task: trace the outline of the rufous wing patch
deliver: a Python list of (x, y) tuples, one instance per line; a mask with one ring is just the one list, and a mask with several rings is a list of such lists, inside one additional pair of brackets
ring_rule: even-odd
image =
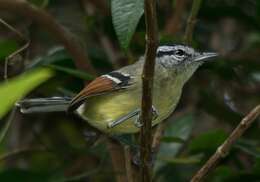
[(69, 113), (70, 112), (74, 111), (78, 107), (84, 102), (86, 98), (97, 95), (112, 91), (116, 89), (116, 84), (111, 79), (101, 76), (100, 76), (87, 85), (82, 91), (73, 98), (68, 108)]

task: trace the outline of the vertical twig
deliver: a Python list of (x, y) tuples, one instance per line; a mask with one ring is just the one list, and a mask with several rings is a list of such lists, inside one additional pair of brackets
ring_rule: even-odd
[(156, 9), (156, 0), (145, 0), (144, 8), (145, 10), (146, 34), (146, 44), (145, 61), (143, 69), (142, 79), (143, 83), (142, 98), (142, 109), (141, 118), (142, 122), (141, 133), (140, 150), (141, 156), (141, 181), (146, 182), (151, 181), (151, 147), (152, 143), (151, 139), (152, 135), (151, 131), (152, 125), (151, 126), (152, 120), (152, 90), (153, 86), (154, 68), (155, 64), (156, 52), (158, 44), (157, 24)]
[(58, 23), (52, 16), (43, 10), (27, 2), (28, 1), (15, 0), (9, 1), (11, 0), (0, 0), (0, 10), (3, 11), (10, 11), (21, 16), (27, 17), (28, 18), (32, 20), (50, 33), (66, 48), (73, 58), (76, 65), (79, 70), (87, 71), (95, 75), (96, 71), (91, 64), (91, 63), (86, 52), (82, 47), (74, 34), (73, 34), (65, 28)]
[(110, 154), (113, 167), (116, 179), (117, 182), (127, 182), (127, 179), (125, 165), (124, 150), (121, 144), (114, 140), (108, 137), (107, 138), (107, 144), (108, 150)]
[(198, 12), (199, 11), (202, 0), (193, 0), (192, 8), (188, 19), (186, 28), (184, 38), (184, 42), (189, 45), (192, 43), (192, 37), (194, 28), (196, 23), (196, 19)]
[(125, 165), (127, 180), (127, 182), (134, 182), (134, 178), (133, 174), (134, 175), (132, 167), (132, 162), (131, 157), (132, 157), (131, 155), (130, 146), (126, 145), (125, 147), (124, 145), (124, 151)]
[(166, 122), (161, 122), (163, 123), (158, 124), (156, 128), (155, 127), (155, 131), (152, 139), (152, 145), (153, 155), (157, 154), (160, 148), (161, 139), (164, 133), (165, 128), (166, 126)]
[(210, 158), (194, 176), (191, 180), (191, 182), (199, 182), (203, 180), (203, 178), (205, 178), (211, 170), (215, 169), (214, 168), (220, 160), (220, 159), (225, 157), (229, 151), (232, 146), (238, 139), (252, 124), (255, 120), (260, 114), (260, 105), (258, 105), (247, 115), (245, 116), (239, 124), (233, 131), (230, 135), (224, 142), (216, 151)]
[(0, 131), (0, 143), (1, 145), (3, 141), (8, 132), (9, 129), (14, 119), (17, 109), (18, 108), (14, 107), (11, 112), (11, 113), (8, 118), (5, 124), (1, 130)]
[(4, 69), (4, 80), (7, 81), (8, 77), (8, 68), (9, 60), (13, 58), (15, 56), (22, 52), (28, 48), (30, 44), (30, 41), (19, 31), (12, 26), (10, 25), (2, 19), (0, 17), (0, 23), (4, 25), (7, 28), (17, 35), (21, 40), (25, 42), (25, 44), (17, 50), (15, 51), (11, 54), (5, 58)]
[(186, 8), (187, 0), (176, 0), (175, 3), (174, 12), (167, 22), (166, 23), (166, 27), (165, 25), (164, 31), (165, 33), (170, 35), (174, 35), (181, 29), (182, 23), (182, 16), (185, 9)]

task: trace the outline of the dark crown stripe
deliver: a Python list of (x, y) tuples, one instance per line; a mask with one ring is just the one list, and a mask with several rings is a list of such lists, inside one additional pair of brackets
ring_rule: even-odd
[(175, 51), (176, 50), (171, 50), (169, 51), (158, 51), (157, 53), (157, 57), (161, 57), (169, 55), (173, 55)]

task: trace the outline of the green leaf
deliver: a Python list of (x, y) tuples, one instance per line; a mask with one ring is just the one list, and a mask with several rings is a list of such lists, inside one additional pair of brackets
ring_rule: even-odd
[(212, 131), (206, 132), (198, 136), (192, 140), (189, 146), (189, 150), (194, 153), (202, 152), (213, 153), (217, 148), (217, 147), (221, 145), (227, 137), (227, 134), (222, 130), (216, 130)]
[(144, 1), (142, 0), (112, 0), (111, 3), (112, 18), (113, 24), (114, 27), (121, 46), (123, 49), (127, 49), (129, 45), (131, 39), (134, 33), (138, 23), (140, 19), (144, 12)]
[(229, 166), (225, 166), (221, 165), (223, 166), (218, 166), (215, 170), (215, 172), (214, 170), (212, 176), (211, 174), (212, 178), (211, 177), (210, 181), (217, 182), (229, 181), (232, 176), (234, 176), (235, 173), (234, 172)]
[(190, 115), (185, 115), (185, 116), (171, 123), (173, 124), (169, 125), (165, 131), (164, 137), (162, 138), (177, 138), (180, 140), (182, 140), (182, 143), (179, 142), (179, 143), (174, 142), (170, 143), (162, 143), (160, 148), (159, 157), (160, 155), (163, 156), (170, 155), (171, 157), (176, 155), (183, 144), (183, 141), (187, 140), (191, 132), (193, 125), (194, 121), (193, 116), (189, 114)]
[(9, 80), (9, 82), (1, 83), (0, 86), (0, 99), (1, 103), (0, 108), (0, 118), (2, 118), (13, 106), (15, 102), (23, 97), (39, 85), (48, 79), (52, 76), (53, 76), (53, 72), (49, 69), (38, 69), (31, 71)]
[(3, 60), (12, 53), (18, 49), (18, 43), (16, 41), (12, 40), (0, 40), (0, 60)]
[(91, 75), (81, 71), (74, 69), (66, 67), (55, 65), (51, 64), (53, 65), (45, 65), (48, 67), (55, 69), (55, 70), (63, 72), (79, 78), (86, 80), (91, 80), (95, 78), (95, 77)]
[[(161, 143), (160, 147), (160, 151), (158, 153), (158, 158), (162, 158), (162, 156), (165, 160), (166, 158), (170, 159), (173, 159), (177, 154), (180, 149), (183, 145), (183, 141), (186, 141), (190, 135), (193, 127), (194, 122), (193, 115), (189, 114), (188, 114), (170, 123), (169, 124), (164, 133), (164, 137), (163, 138), (167, 140), (167, 139), (171, 138), (171, 140), (176, 139), (178, 138), (179, 142), (175, 142), (167, 143), (165, 142)], [(159, 160), (157, 160), (155, 164), (155, 171), (156, 171), (162, 166), (165, 164), (165, 161)]]
[(186, 141), (182, 139), (183, 138), (168, 136), (164, 136), (166, 137), (162, 137), (161, 140), (162, 142), (169, 143), (183, 143)]

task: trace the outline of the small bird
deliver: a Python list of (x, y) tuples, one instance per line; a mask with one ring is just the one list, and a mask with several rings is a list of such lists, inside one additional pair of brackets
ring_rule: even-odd
[[(78, 115), (94, 127), (108, 134), (119, 134), (134, 133), (139, 131), (141, 126), (140, 119), (142, 91), (142, 81), (141, 77), (144, 63), (144, 57), (142, 57), (135, 63), (120, 69), (98, 77), (90, 83), (80, 92), (74, 98), (62, 97), (27, 99), (18, 102), (17, 104), (21, 109), (22, 113), (44, 112), (65, 111), (72, 112)], [(170, 44), (172, 45), (163, 45), (158, 47), (155, 62), (155, 69), (153, 91), (153, 103), (152, 107), (153, 115), (153, 126), (165, 120), (174, 110), (180, 98), (184, 84), (185, 84), (197, 69), (201, 65), (210, 58), (216, 57), (219, 54), (211, 52), (200, 52), (196, 51), (191, 47), (183, 45)]]

